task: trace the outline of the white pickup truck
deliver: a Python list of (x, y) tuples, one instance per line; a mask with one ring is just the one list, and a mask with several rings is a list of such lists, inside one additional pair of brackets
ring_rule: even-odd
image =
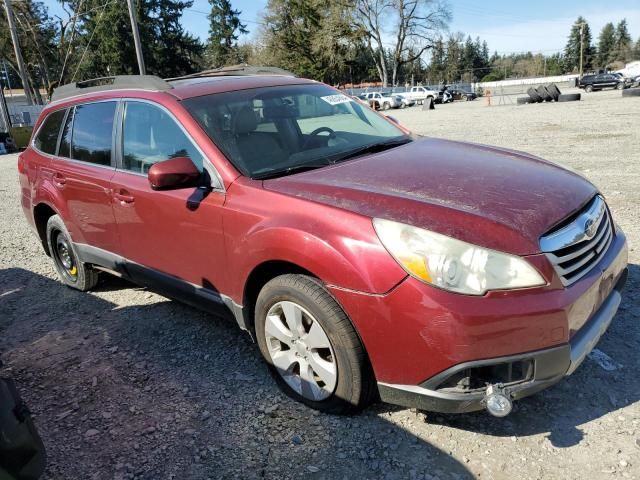
[(414, 87), (411, 87), (411, 90), (407, 92), (397, 94), (403, 97), (414, 101), (419, 104), (423, 104), (426, 99), (430, 97), (435, 101), (438, 97), (438, 92), (430, 89), (427, 87), (418, 86)]

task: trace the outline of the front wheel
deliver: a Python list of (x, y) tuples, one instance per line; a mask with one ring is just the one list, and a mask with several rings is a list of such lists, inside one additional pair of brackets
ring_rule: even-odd
[(386, 102), (384, 103), (383, 104), (383, 110), (389, 110), (390, 106), (391, 105), (387, 102)]
[(99, 279), (98, 273), (86, 264), (80, 261), (70, 236), (61, 218), (57, 215), (52, 215), (47, 222), (47, 243), (57, 271), (62, 281), (68, 286), (82, 291), (86, 291), (92, 288), (97, 284)]
[(585, 92), (589, 93), (593, 91), (593, 86), (591, 85), (587, 85), (585, 88)]
[(279, 386), (291, 397), (315, 409), (328, 413), (341, 414), (353, 412), (366, 406), (374, 397), (375, 381), (363, 346), (349, 319), (339, 305), (319, 281), (308, 276), (287, 274), (277, 277), (265, 284), (258, 297), (255, 310), (255, 329), (259, 348)]

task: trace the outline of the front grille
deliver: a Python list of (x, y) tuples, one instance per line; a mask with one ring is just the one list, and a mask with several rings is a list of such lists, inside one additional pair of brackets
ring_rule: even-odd
[(570, 285), (586, 275), (599, 261), (604, 255), (612, 242), (614, 234), (612, 221), (606, 205), (601, 196), (597, 196), (581, 211), (572, 217), (570, 222), (562, 224), (561, 228), (556, 228), (541, 238), (540, 243), (541, 249), (553, 265), (564, 286)]

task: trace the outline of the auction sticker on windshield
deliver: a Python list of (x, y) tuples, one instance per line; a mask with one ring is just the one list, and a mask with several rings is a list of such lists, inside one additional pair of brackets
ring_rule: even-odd
[(332, 105), (334, 105), (351, 102), (353, 100), (348, 97), (348, 96), (340, 94), (336, 94), (338, 95), (332, 95), (320, 97), (323, 100), (328, 103)]

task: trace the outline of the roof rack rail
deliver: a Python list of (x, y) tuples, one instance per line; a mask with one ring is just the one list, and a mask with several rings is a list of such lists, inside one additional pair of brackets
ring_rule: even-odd
[(164, 91), (174, 88), (164, 80), (154, 75), (122, 75), (116, 76), (102, 77), (63, 85), (54, 89), (52, 96), (51, 101), (57, 101), (62, 99), (84, 94), (117, 89), (142, 89), (160, 91)]
[(254, 66), (246, 64), (238, 64), (240, 65), (227, 66), (208, 70), (178, 77), (165, 79), (169, 82), (174, 81), (208, 77), (231, 76), (271, 75), (292, 76), (296, 76), (295, 74), (286, 70), (277, 67), (263, 66)]

